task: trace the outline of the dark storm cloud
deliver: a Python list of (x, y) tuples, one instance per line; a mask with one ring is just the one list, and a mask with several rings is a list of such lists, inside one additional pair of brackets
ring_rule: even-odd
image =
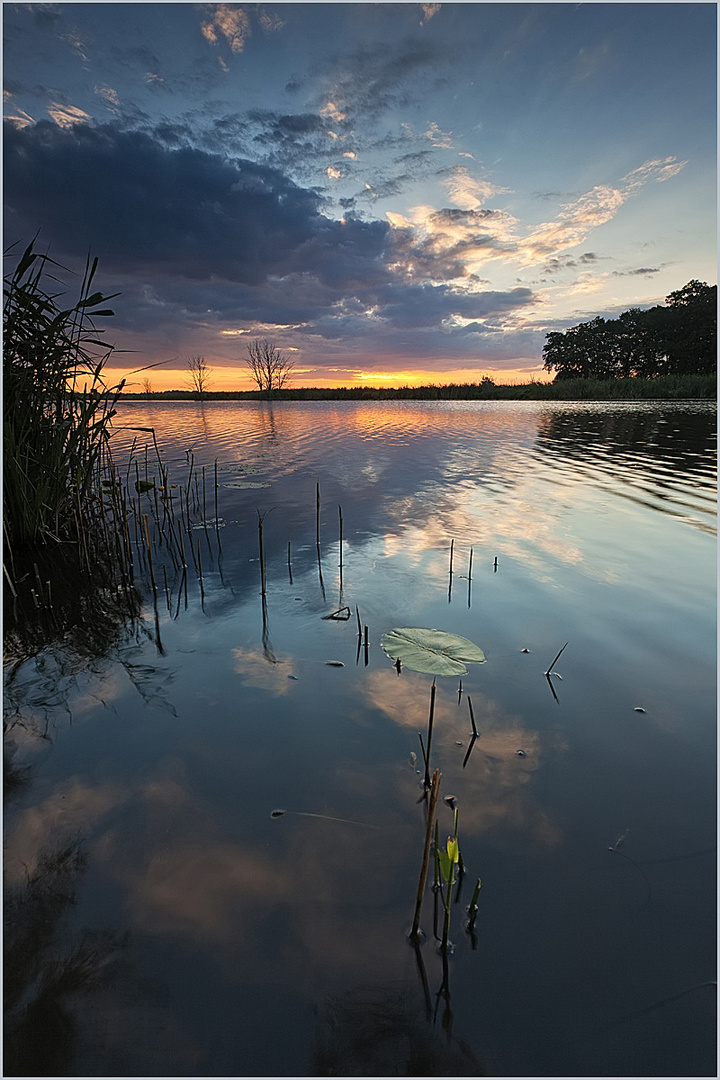
[[(43, 121), (20, 129), (8, 125), (5, 146), (6, 241), (28, 240), (40, 229), (41, 244), (58, 256), (83, 260), (88, 250), (99, 256), (104, 290), (122, 293), (114, 304), (119, 325), (128, 330), (162, 332), (174, 342), (185, 328), (227, 330), (286, 327), (298, 336), (313, 335), (328, 342), (381, 341), (399, 350), (425, 354), (453, 339), (459, 343), (481, 334), (486, 337), (535, 299), (529, 289), (517, 288), (504, 292), (473, 292), (436, 281), (438, 257), (427, 279), (400, 276), (398, 257), (409, 252), (420, 267), (423, 244), (413, 243), (410, 230), (392, 229), (387, 221), (361, 219), (350, 212), (340, 221), (324, 215), (322, 193), (296, 184), (282, 171), (265, 164), (182, 145), (186, 132), (182, 125), (164, 124), (162, 143), (146, 132), (126, 131), (115, 125), (62, 127)], [(476, 244), (481, 226), (494, 219), (491, 211), (439, 211), (438, 221), (469, 228)], [(285, 128), (312, 134), (318, 128), (311, 114), (285, 118)]]
[(506, 314), (533, 302), (535, 298), (530, 288), (519, 287), (506, 292), (489, 291), (480, 293), (463, 292), (448, 285), (409, 285), (392, 283), (377, 291), (376, 298), (379, 315), (395, 327), (419, 329), (441, 325), (445, 320), (454, 315), (465, 319), (480, 320), (492, 315)]
[(46, 121), (17, 130), (6, 129), (5, 154), (6, 238), (30, 237), (40, 228), (42, 239), (64, 253), (79, 255), (91, 249), (112, 267), (126, 272), (160, 270), (191, 279), (224, 278), (240, 283), (257, 284), (273, 276), (310, 269), (322, 278), (334, 278), (336, 284), (375, 276), (389, 227), (385, 223), (337, 222), (321, 216), (319, 192), (297, 186), (278, 170), (243, 159), (230, 159), (195, 149), (170, 150), (143, 133), (124, 132), (111, 125), (95, 128), (83, 124), (64, 129)]

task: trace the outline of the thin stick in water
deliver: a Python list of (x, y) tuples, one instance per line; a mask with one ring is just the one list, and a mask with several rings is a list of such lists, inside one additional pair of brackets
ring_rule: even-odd
[(417, 939), (419, 935), (419, 924), (426, 883), (432, 837), (434, 814), (440, 787), (441, 775), (436, 768), (430, 786), (430, 795), (428, 807), (428, 814), (420, 875), (416, 897), (416, 903), (414, 917), (410, 935), (410, 939)]
[(474, 737), (478, 737), (479, 733), (477, 729), (471, 699), (468, 694), (467, 698), (469, 709), (470, 716), (472, 727), (472, 733)]
[(436, 680), (434, 677), (431, 689), (430, 708), (428, 726), (428, 733), (425, 776), (425, 784), (426, 788), (430, 788), (431, 782), (429, 772), (429, 765), (431, 749), (436, 689)]
[(555, 664), (564, 650), (570, 642), (566, 642), (558, 653), (545, 673), (544, 672), (545, 676), (549, 676)]

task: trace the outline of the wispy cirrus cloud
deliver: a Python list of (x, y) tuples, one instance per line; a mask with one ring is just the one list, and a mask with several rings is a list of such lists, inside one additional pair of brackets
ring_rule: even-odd
[(626, 175), (617, 185), (598, 185), (562, 207), (555, 219), (541, 223), (524, 231), (520, 222), (512, 215), (500, 209), (480, 209), (480, 203), (504, 190), (475, 177), (464, 167), (454, 168), (444, 182), (461, 209), (437, 209), (427, 205), (415, 207), (406, 215), (389, 213), (387, 217), (394, 229), (400, 264), (411, 277), (463, 279), (478, 273), (483, 264), (496, 259), (526, 267), (541, 266), (548, 273), (568, 268), (567, 252), (585, 243), (592, 232), (613, 219), (624, 203), (650, 181), (663, 182), (678, 174), (686, 163), (669, 157), (647, 161)]
[(518, 255), (524, 263), (534, 263), (541, 259), (557, 255), (584, 242), (592, 230), (612, 220), (622, 205), (650, 181), (664, 182), (677, 175), (687, 163), (672, 157), (661, 159), (650, 159), (624, 176), (616, 187), (608, 185), (598, 185), (571, 203), (565, 204), (555, 221), (540, 224), (527, 235), (518, 245)]

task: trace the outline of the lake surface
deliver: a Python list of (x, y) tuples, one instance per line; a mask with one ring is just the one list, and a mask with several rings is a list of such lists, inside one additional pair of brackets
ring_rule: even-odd
[[(6, 690), (6, 754), (23, 779), (6, 797), (6, 877), (11, 889), (45, 876), (47, 897), (61, 895), (29, 982), (84, 948), (84, 976), (70, 980), (52, 1017), (37, 1012), (37, 1040), (44, 1043), (45, 1075), (112, 1076), (496, 1075), (505, 1076), (715, 1076), (716, 770), (715, 403), (146, 403), (120, 404), (113, 441), (115, 459), (157, 479), (150, 429), (179, 494), (193, 469), (185, 580), (161, 543), (151, 494), (140, 497), (153, 529), (157, 605), (148, 587), (144, 621), (107, 653), (83, 662), (54, 649), (19, 666)], [(445, 796), (456, 796), (464, 880), (451, 920), (452, 953), (445, 964), (433, 941), (432, 867), (420, 922), (428, 938), (416, 949), (406, 939), (415, 907), (427, 812), (419, 731), (426, 742), (432, 676), (396, 666), (380, 647), (381, 636), (396, 627), (433, 627), (471, 639), (487, 656), (461, 677), (438, 677), (430, 765), (442, 772), (438, 817), (442, 844), (454, 825)], [(483, 879), (473, 935), (467, 931), (465, 909), (477, 877)], [(261, 596), (260, 518), (267, 592)], [(480, 735), (472, 742), (468, 696)], [(347, 605), (350, 619), (324, 618)]]

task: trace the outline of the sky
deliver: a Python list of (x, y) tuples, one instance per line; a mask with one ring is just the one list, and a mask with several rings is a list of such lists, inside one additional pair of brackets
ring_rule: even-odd
[[(117, 295), (104, 337), (115, 346), (107, 371), (138, 391), (148, 377), (154, 390), (188, 387), (188, 358), (204, 355), (214, 391), (251, 388), (244, 359), (250, 342), (266, 338), (294, 362), (294, 386), (408, 385), (541, 378), (544, 335), (590, 319), (659, 303), (694, 277), (713, 285), (717, 278), (716, 9), (715, 3), (402, 3), (398, 4), (6, 3), (4, 7), (4, 247), (24, 247), (38, 233), (38, 248), (81, 277), (88, 253), (98, 258), (97, 288)], [(65, 274), (71, 295), (79, 282)]]

